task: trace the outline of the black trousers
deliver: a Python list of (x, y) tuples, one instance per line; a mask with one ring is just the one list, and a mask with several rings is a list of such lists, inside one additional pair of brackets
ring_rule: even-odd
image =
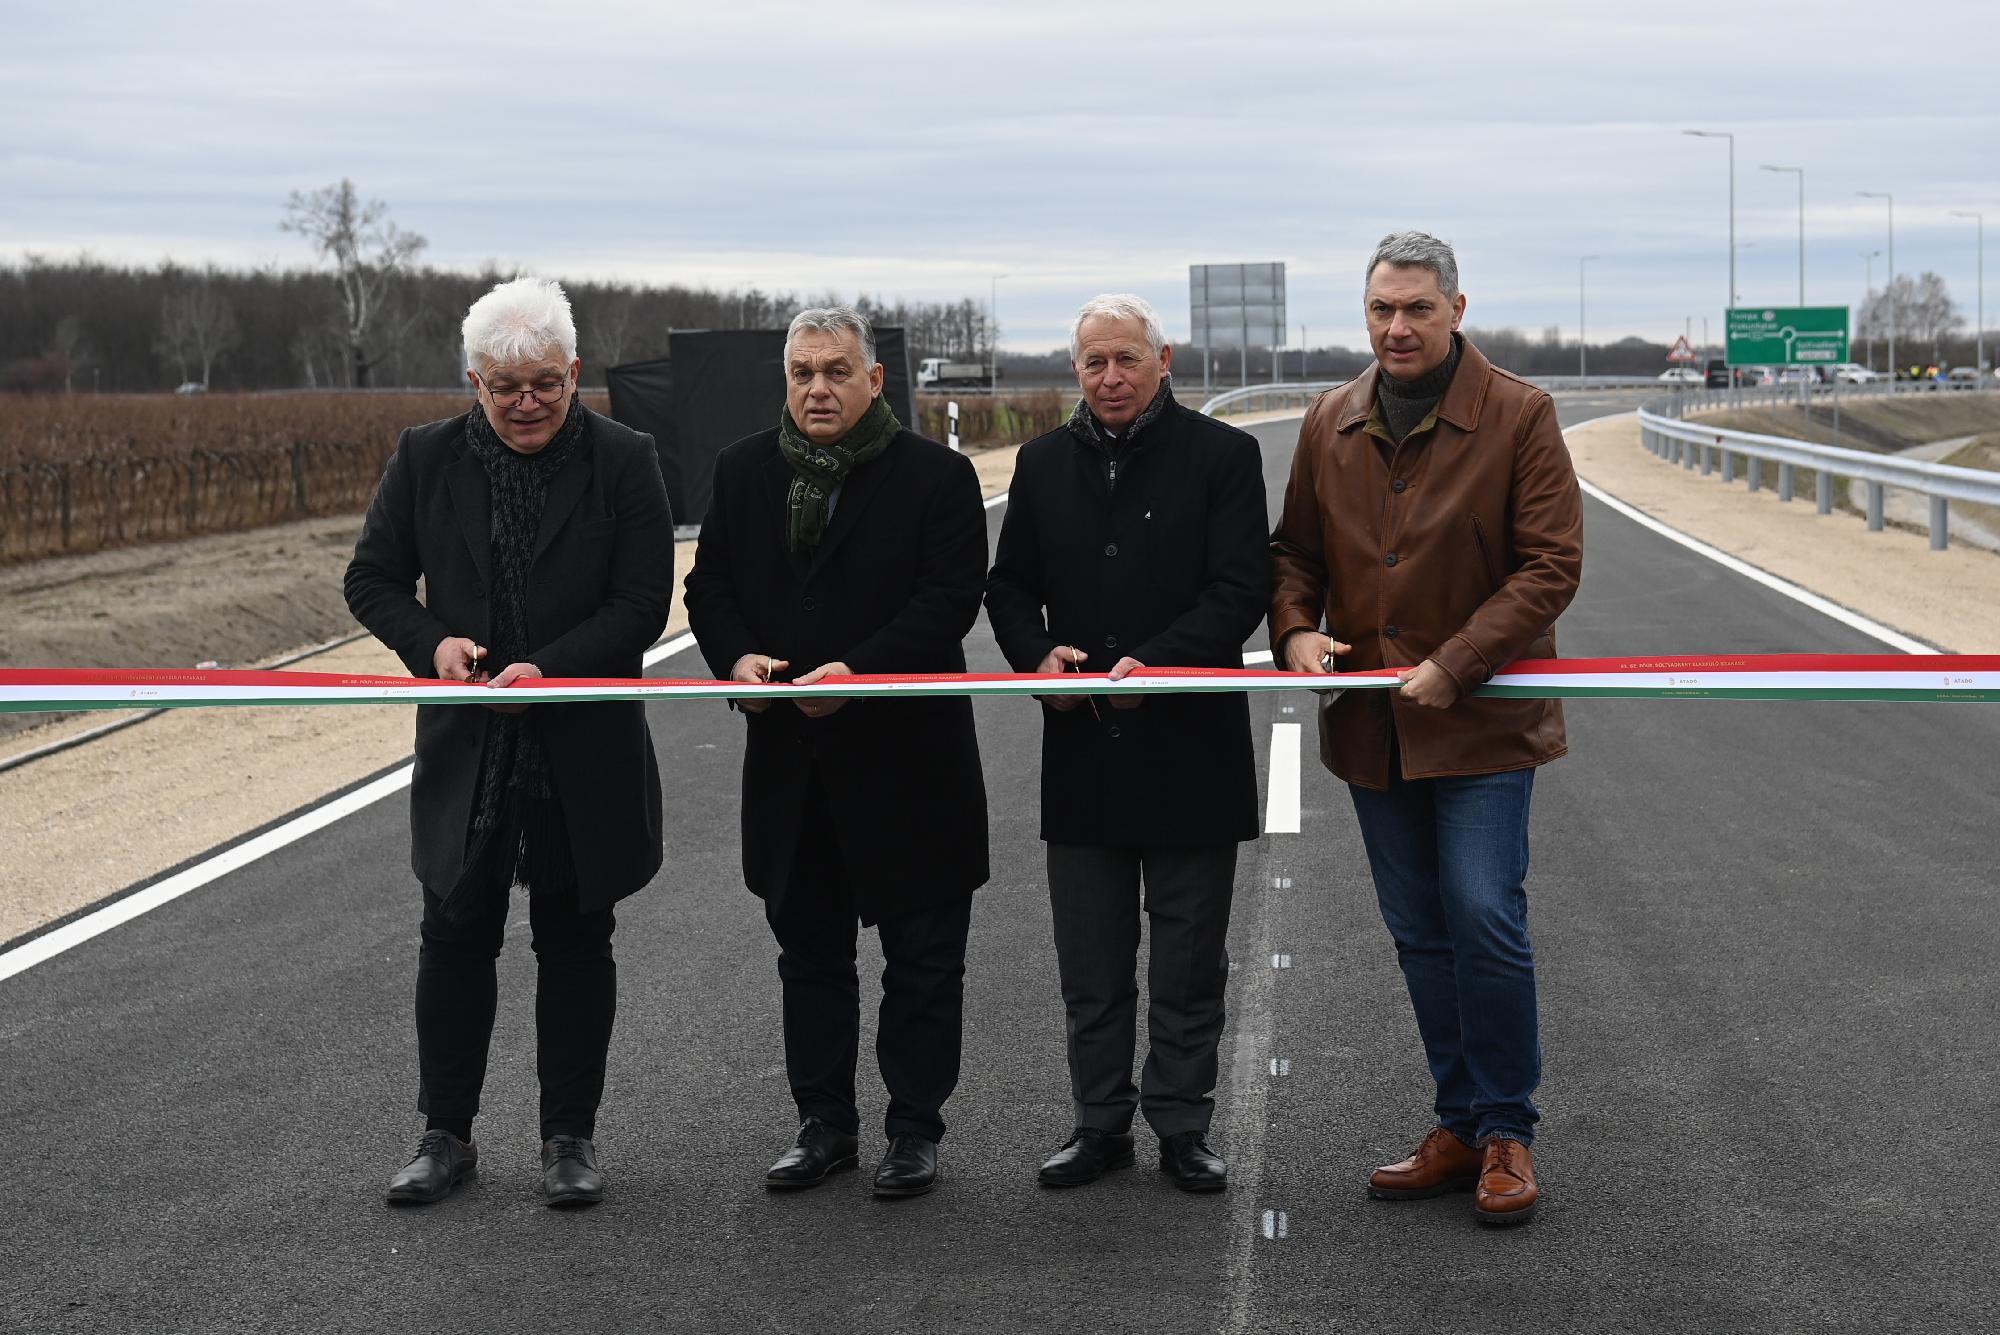
[[(1210, 1127), (1228, 973), (1227, 936), (1237, 849), (1234, 843), (1199, 847), (1130, 847), (1051, 844), (1048, 848), (1049, 883), (1060, 978), (1066, 1011), (1067, 1051), (1077, 1127), (1127, 1132), (1137, 1108), (1160, 1137)], [(1142, 879), (1143, 906), (1150, 922), (1148, 1053), (1138, 1088), (1133, 1082)]]
[[(616, 970), (611, 943), (616, 921), (612, 909), (582, 913), (573, 895), (532, 894), (528, 900), (533, 949), (537, 958), (536, 1031), (542, 1139), (561, 1134), (591, 1137), (603, 1087), (616, 1006)], [(444, 917), (439, 897), (426, 886), (416, 990), (416, 1013), (420, 1074), (419, 1108), (434, 1126), (468, 1126), (478, 1110), (497, 1004), (497, 962), (509, 909), (510, 892), (502, 889), (486, 895), (476, 916), (461, 922)]]
[[(785, 895), (765, 904), (767, 920), (778, 943), (786, 1070), (801, 1121), (811, 1116), (850, 1134), (859, 1131), (855, 1086), (860, 1026), (857, 957), (859, 917), (822, 794), (814, 785)], [(963, 978), (972, 899), (968, 894), (931, 909), (883, 920), (877, 926), (885, 961), (876, 1042), (877, 1061), (889, 1099), (884, 1125), (887, 1136), (913, 1134), (940, 1141), (946, 1128), (940, 1110), (958, 1083), (961, 1055)]]

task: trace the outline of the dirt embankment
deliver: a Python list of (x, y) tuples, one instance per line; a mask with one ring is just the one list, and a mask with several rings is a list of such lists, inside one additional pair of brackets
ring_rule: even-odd
[(2000, 436), (2000, 393), (1939, 391), (1934, 393), (1893, 396), (1841, 396), (1836, 407), (1833, 399), (1820, 398), (1804, 411), (1795, 402), (1700, 414), (1698, 421), (1718, 427), (1884, 453), (1895, 453), (1934, 441), (1963, 437)]

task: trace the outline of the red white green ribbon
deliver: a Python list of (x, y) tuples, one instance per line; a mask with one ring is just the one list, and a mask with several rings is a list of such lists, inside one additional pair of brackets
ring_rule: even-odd
[[(1395, 669), (1308, 676), (1265, 669), (1147, 668), (1114, 683), (1100, 674), (920, 674), (837, 677), (809, 686), (684, 679), (535, 679), (498, 691), (488, 686), (413, 678), (250, 670), (87, 669), (0, 669), (0, 713), (134, 708), (362, 704), (465, 704), (733, 698), (1097, 695), (1389, 688), (1399, 685)], [(1518, 660), (1478, 690), (1484, 696), (1540, 698), (1628, 697), (1775, 700), (1876, 700), (2000, 702), (2000, 655), (1772, 655)]]

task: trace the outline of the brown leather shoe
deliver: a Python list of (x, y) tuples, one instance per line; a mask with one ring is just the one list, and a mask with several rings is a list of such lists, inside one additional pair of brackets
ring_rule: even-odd
[(1502, 1225), (1524, 1223), (1533, 1216), (1540, 1196), (1530, 1147), (1516, 1139), (1494, 1138), (1485, 1144), (1475, 1198), (1475, 1213), (1482, 1222)]
[(1434, 1127), (1408, 1159), (1376, 1169), (1371, 1175), (1368, 1186), (1369, 1196), (1386, 1200), (1427, 1199), (1451, 1192), (1472, 1190), (1479, 1177), (1482, 1159), (1481, 1150), (1468, 1145), (1443, 1127)]

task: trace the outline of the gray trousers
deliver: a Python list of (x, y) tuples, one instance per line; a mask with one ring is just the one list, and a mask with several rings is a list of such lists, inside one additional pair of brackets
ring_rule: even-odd
[[(1232, 844), (1197, 847), (1121, 847), (1050, 844), (1048, 873), (1061, 987), (1066, 1009), (1068, 1060), (1077, 1126), (1124, 1133), (1138, 1108), (1158, 1136), (1209, 1129), (1228, 974), (1226, 941), (1238, 845)], [(1148, 966), (1149, 1050), (1138, 1089), (1133, 1080), (1142, 880), (1152, 939)]]

